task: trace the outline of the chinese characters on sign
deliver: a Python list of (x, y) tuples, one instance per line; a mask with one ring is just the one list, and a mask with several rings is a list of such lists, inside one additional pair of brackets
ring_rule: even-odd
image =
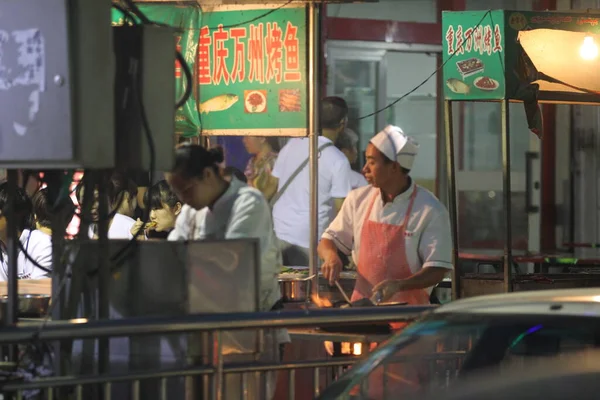
[[(227, 29), (221, 24), (211, 32), (208, 26), (201, 27), (200, 33), (198, 55), (198, 84), (203, 85), (215, 85), (246, 82), (263, 84), (289, 82), (300, 82), (302, 78), (302, 73), (300, 69), (300, 49), (298, 35), (298, 27), (288, 21), (283, 28), (278, 22), (271, 22), (251, 24), (247, 27), (234, 27)], [(233, 62), (227, 62), (229, 58), (233, 58)]]
[(490, 25), (471, 27), (464, 29), (462, 25), (458, 25), (456, 28), (451, 24), (446, 31), (445, 36), (447, 44), (447, 54), (452, 55), (467, 54), (473, 52), (477, 52), (481, 55), (485, 54), (490, 55), (494, 53), (502, 52), (502, 36), (500, 27), (497, 23), (493, 29)]

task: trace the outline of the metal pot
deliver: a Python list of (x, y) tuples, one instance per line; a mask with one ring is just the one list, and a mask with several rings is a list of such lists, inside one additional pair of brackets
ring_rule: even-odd
[[(307, 294), (309, 291), (309, 286), (313, 281), (308, 277), (306, 278), (297, 279), (287, 278), (279, 278), (280, 291), (284, 302), (290, 303), (295, 302), (305, 302), (307, 299)], [(327, 299), (333, 303), (343, 299), (343, 298), (336, 287), (331, 287), (325, 278), (321, 277), (319, 279), (319, 296), (322, 298)], [(339, 280), (341, 285), (350, 297), (355, 285), (355, 279), (350, 279), (344, 278)]]
[[(18, 316), (21, 318), (41, 318), (47, 314), (50, 304), (51, 297), (48, 295), (28, 294), (19, 295)], [(7, 311), (8, 297), (3, 295), (0, 299), (0, 318), (3, 319)]]
[(302, 302), (306, 301), (307, 295), (308, 290), (309, 280), (301, 279), (279, 279), (279, 284), (282, 298), (286, 302)]

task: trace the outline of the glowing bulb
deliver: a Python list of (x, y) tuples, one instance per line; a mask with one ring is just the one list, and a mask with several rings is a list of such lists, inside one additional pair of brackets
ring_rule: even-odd
[(590, 60), (595, 59), (598, 55), (598, 48), (594, 41), (593, 36), (586, 36), (580, 49), (580, 56), (585, 60)]

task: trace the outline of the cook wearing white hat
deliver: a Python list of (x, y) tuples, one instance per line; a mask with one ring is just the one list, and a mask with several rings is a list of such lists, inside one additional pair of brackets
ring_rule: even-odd
[(337, 251), (351, 254), (358, 269), (358, 278), (351, 301), (367, 298), (378, 301), (382, 299), (411, 304), (429, 303), (430, 294), (433, 287), (439, 283), (452, 268), (452, 247), (449, 217), (447, 210), (432, 193), (414, 183), (409, 174), (420, 146), (398, 127), (389, 125), (371, 139), (366, 151), (366, 162), (363, 173), (371, 185), (353, 190), (346, 199), (340, 212), (322, 236), (318, 250), (323, 262), (322, 271), (332, 284), (338, 278), (342, 266)]

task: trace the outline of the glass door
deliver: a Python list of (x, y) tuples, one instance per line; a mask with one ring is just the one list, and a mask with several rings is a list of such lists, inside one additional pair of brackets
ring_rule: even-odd
[(349, 116), (348, 127), (357, 133), (359, 137), (359, 157), (353, 168), (359, 171), (364, 164), (364, 152), (371, 137), (382, 128), (383, 121), (379, 115), (367, 116), (385, 106), (384, 67), (385, 50), (373, 49), (367, 46), (359, 48), (349, 42), (335, 42), (327, 44), (327, 94), (331, 96), (338, 96), (345, 99), (349, 107)]
[[(502, 165), (501, 120), (500, 103), (472, 102), (474, 103), (454, 103), (454, 132), (456, 148), (458, 205), (459, 213), (459, 243), (461, 250), (474, 249), (502, 249), (504, 245), (504, 221)], [(513, 249), (518, 250), (539, 251), (540, 237), (540, 140), (529, 131), (523, 105), (519, 103), (510, 104), (511, 177), (512, 207), (512, 227)]]

